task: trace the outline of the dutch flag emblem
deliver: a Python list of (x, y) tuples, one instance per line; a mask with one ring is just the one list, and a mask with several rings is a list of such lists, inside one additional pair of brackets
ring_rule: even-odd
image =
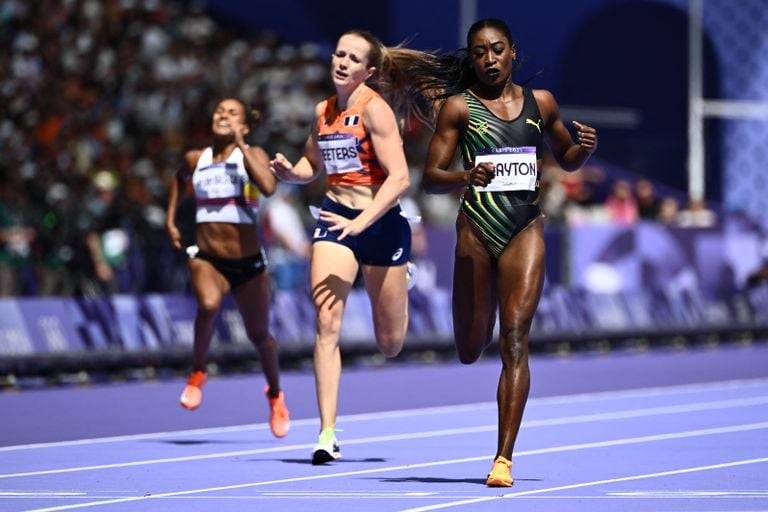
[(355, 126), (359, 124), (360, 116), (358, 115), (353, 115), (349, 116), (345, 116), (344, 121), (344, 126)]

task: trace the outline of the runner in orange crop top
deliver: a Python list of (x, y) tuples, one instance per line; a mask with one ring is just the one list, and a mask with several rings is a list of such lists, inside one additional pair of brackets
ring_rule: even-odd
[(348, 295), (359, 271), (370, 300), (374, 334), (378, 348), (387, 357), (395, 357), (402, 349), (408, 325), (408, 302), (406, 269), (410, 248), (410, 226), (400, 214), (399, 201), (409, 188), (410, 179), (397, 121), (393, 109), (374, 89), (383, 69), (383, 52), (388, 51), (372, 34), (354, 29), (341, 36), (331, 59), (331, 75), (337, 94), (317, 104), (312, 132), (308, 138), (303, 156), (294, 164), (278, 153), (270, 163), (270, 168), (279, 180), (295, 183), (308, 183), (325, 171), (329, 186), (319, 216), (313, 239), (310, 275), (311, 293), (316, 311), (314, 366), (320, 422), (320, 434), (311, 459), (313, 464), (323, 464), (341, 457), (335, 435), (338, 395), (341, 373), (340, 328)]
[[(328, 174), (328, 184), (334, 186), (377, 185), (384, 183), (387, 175), (377, 158), (370, 134), (366, 130), (364, 119), (365, 106), (374, 98), (381, 98), (380, 94), (366, 87), (354, 104), (341, 111), (337, 110), (337, 95), (323, 101), (320, 107), (324, 114), (317, 120), (318, 141)], [(332, 170), (342, 169), (338, 172), (330, 172)]]

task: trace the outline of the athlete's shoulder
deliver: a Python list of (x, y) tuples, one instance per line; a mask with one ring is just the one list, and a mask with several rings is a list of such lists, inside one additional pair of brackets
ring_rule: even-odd
[(369, 95), (363, 99), (360, 105), (364, 112), (377, 112), (382, 110), (386, 111), (390, 111), (393, 109), (391, 107), (383, 97), (374, 91), (373, 90), (374, 95)]
[(552, 114), (559, 115), (559, 108), (553, 94), (549, 90), (543, 89), (533, 89), (532, 92), (541, 113), (546, 119)]
[(321, 118), (325, 116), (327, 111), (329, 107), (333, 106), (335, 103), (335, 96), (331, 96), (331, 97), (324, 99), (320, 101), (315, 105), (314, 112), (316, 118)]
[(256, 145), (248, 145), (243, 149), (240, 150), (245, 154), (246, 153), (256, 156), (260, 158), (268, 154), (266, 150), (262, 146)]
[(539, 105), (557, 105), (553, 94), (549, 90), (545, 89), (531, 89), (532, 93), (534, 97)]
[(194, 148), (186, 151), (184, 155), (184, 163), (186, 166), (187, 170), (191, 171), (195, 169), (203, 153), (207, 148)]
[(440, 108), (440, 112), (439, 115), (444, 117), (448, 116), (456, 118), (464, 118), (468, 116), (468, 107), (467, 100), (464, 92), (450, 96), (447, 100), (445, 100)]

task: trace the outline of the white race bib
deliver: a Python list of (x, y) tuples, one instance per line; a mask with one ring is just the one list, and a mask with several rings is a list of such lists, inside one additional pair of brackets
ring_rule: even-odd
[(358, 143), (357, 139), (353, 134), (339, 133), (340, 134), (319, 135), (318, 142), (325, 165), (327, 174), (332, 174), (343, 173), (361, 170), (363, 166), (359, 157), (358, 150)]
[(196, 196), (200, 199), (207, 199), (230, 198), (242, 195), (242, 191), (244, 183), (247, 179), (247, 175), (244, 170), (240, 172), (238, 164), (234, 162), (217, 162), (195, 172), (193, 176), (193, 184), (195, 188)]
[(536, 183), (538, 174), (537, 167), (536, 148), (532, 146), (518, 147), (490, 148), (479, 151), (476, 156), (475, 164), (489, 162), (493, 164), (495, 171), (495, 176), (492, 182), (486, 187), (477, 187), (477, 190), (486, 192), (521, 191), (535, 191)]

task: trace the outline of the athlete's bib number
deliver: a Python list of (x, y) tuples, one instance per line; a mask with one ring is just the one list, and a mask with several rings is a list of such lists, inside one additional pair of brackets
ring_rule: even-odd
[(242, 194), (244, 183), (248, 180), (244, 170), (240, 175), (237, 163), (230, 162), (224, 162), (222, 163), (214, 163), (207, 167), (195, 172), (193, 176), (193, 184), (195, 187), (197, 197), (206, 199), (229, 198), (239, 196)]
[(495, 171), (495, 176), (491, 183), (485, 187), (477, 187), (477, 190), (487, 192), (520, 191), (535, 191), (537, 176), (537, 169), (536, 148), (531, 146), (520, 147), (490, 148), (477, 152), (475, 164), (489, 162), (493, 164)]
[(362, 164), (358, 152), (358, 147), (357, 138), (351, 134), (332, 134), (328, 135), (320, 135), (318, 139), (318, 144), (320, 148), (325, 165), (327, 174), (347, 173), (346, 172), (358, 171), (362, 169)]

